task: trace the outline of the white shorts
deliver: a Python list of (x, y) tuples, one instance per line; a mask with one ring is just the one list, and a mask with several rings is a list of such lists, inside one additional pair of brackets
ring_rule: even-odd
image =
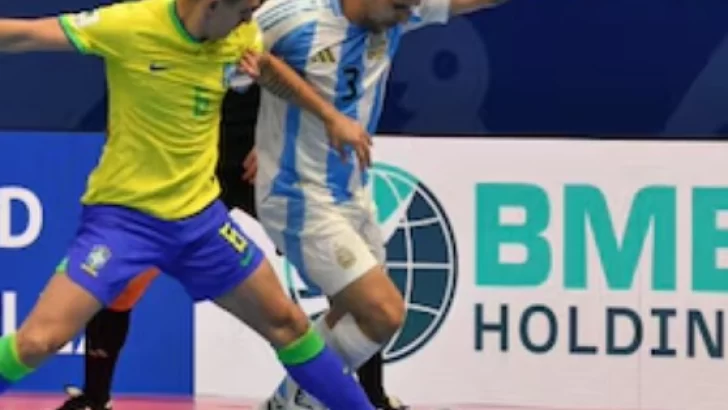
[(260, 222), (273, 242), (284, 255), (296, 268), (300, 275), (313, 282), (328, 296), (333, 296), (374, 268), (385, 263), (385, 249), (376, 214), (376, 206), (367, 193), (358, 199), (339, 205), (316, 200), (309, 195), (303, 200), (271, 195), (258, 202), (257, 212)]

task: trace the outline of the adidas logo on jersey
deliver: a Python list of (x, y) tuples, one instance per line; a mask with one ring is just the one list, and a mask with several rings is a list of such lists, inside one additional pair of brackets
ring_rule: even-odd
[(325, 49), (320, 51), (311, 58), (311, 63), (320, 63), (329, 64), (336, 63), (337, 60), (336, 57), (329, 47)]

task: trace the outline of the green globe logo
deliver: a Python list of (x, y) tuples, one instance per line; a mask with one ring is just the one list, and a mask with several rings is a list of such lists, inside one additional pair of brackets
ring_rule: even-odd
[[(457, 285), (458, 269), (457, 249), (450, 222), (442, 207), (433, 194), (416, 178), (407, 172), (394, 166), (378, 163), (371, 171), (373, 193), (378, 209), (378, 219), (386, 244), (388, 273), (404, 296), (407, 307), (407, 316), (402, 328), (383, 349), (384, 360), (388, 363), (403, 359), (418, 351), (430, 341), (444, 322), (450, 310)], [(285, 263), (282, 272), (292, 297), (314, 318), (328, 307), (326, 300), (317, 287), (298, 275), (290, 264)]]
[(378, 209), (378, 218), (386, 241), (388, 273), (404, 296), (407, 306), (407, 315), (403, 327), (383, 350), (385, 362), (391, 362), (403, 359), (421, 349), (434, 336), (449, 312), (457, 285), (458, 267), (457, 249), (449, 220), (442, 207), (430, 190), (411, 174), (390, 165), (376, 164), (372, 173), (373, 192)]

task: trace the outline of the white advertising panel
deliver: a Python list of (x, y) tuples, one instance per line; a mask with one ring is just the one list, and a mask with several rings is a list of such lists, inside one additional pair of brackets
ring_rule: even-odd
[[(378, 138), (375, 145), (376, 165), (371, 175), (382, 226), (395, 226), (386, 232), (389, 272), (406, 297), (409, 313), (404, 327), (385, 349), (387, 388), (412, 403), (468, 403), (567, 409), (723, 410), (728, 401), (724, 305), (728, 304), (728, 145), (711, 143), (429, 138)], [(272, 352), (263, 342), (210, 305), (199, 305), (196, 312), (196, 393), (261, 399), (271, 393), (283, 373)], [(322, 297), (308, 297), (294, 271), (279, 259), (276, 264), (283, 284), (310, 314), (326, 308)], [(242, 223), (273, 258), (275, 249), (255, 221), (247, 219)]]

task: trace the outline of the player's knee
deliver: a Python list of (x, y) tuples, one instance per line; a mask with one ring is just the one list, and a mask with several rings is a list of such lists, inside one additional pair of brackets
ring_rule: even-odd
[(372, 309), (371, 316), (377, 331), (377, 336), (380, 340), (379, 341), (384, 342), (388, 340), (400, 329), (404, 322), (406, 311), (404, 301), (398, 293), (396, 296), (381, 302)]
[(400, 329), (404, 322), (406, 310), (404, 301), (401, 294), (383, 269), (375, 269), (359, 279), (333, 298), (333, 307), (332, 312), (344, 312), (351, 313), (366, 335), (376, 342), (385, 343)]
[(404, 302), (401, 295), (397, 294), (387, 298), (380, 298), (377, 300), (370, 300), (365, 310), (354, 315), (357, 321), (360, 325), (365, 333), (376, 342), (381, 343), (385, 343), (402, 327), (405, 317), (406, 310)]
[(286, 346), (297, 340), (306, 333), (310, 325), (307, 318), (300, 308), (290, 301), (286, 300), (286, 302), (278, 304), (275, 308), (271, 309), (267, 312), (267, 322), (269, 329), (267, 337), (272, 345), (281, 347)]
[(16, 336), (17, 347), (20, 359), (27, 365), (31, 367), (35, 367), (62, 348), (66, 341), (53, 334), (49, 329), (37, 328), (30, 328), (28, 329), (21, 329)]

